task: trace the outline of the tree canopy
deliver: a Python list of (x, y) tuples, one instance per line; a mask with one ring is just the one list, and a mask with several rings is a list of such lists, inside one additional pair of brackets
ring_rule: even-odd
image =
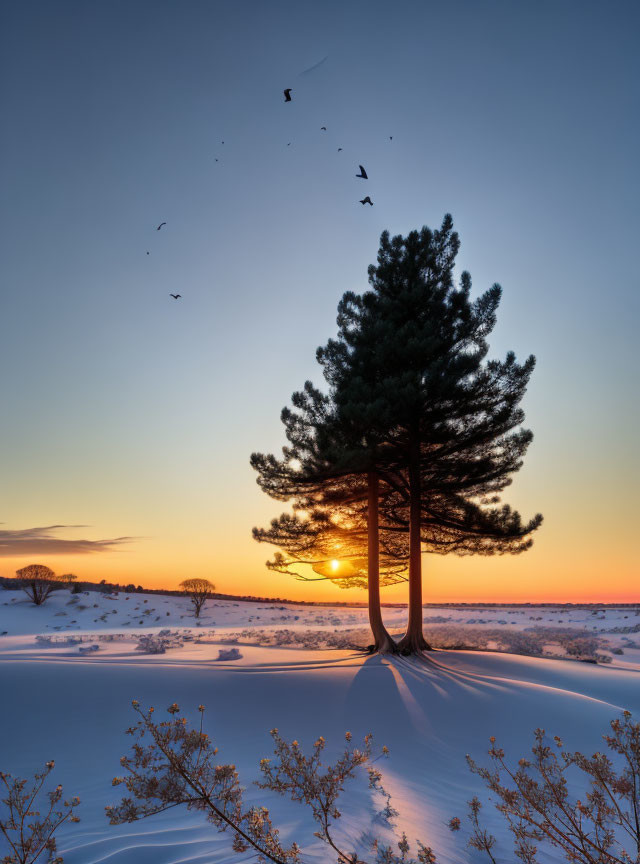
[(30, 564), (16, 571), (16, 578), (27, 595), (35, 605), (43, 604), (51, 592), (68, 584), (76, 578), (71, 574), (58, 575), (47, 566), (40, 564)]
[[(294, 511), (320, 511), (342, 531), (350, 524), (339, 518), (340, 508), (356, 505), (371, 508), (371, 483), (374, 477), (382, 537), (396, 533), (408, 539), (410, 621), (400, 649), (410, 652), (428, 647), (422, 634), (422, 552), (494, 555), (523, 552), (532, 545), (531, 535), (543, 521), (539, 514), (526, 522), (499, 497), (521, 465), (533, 433), (520, 427), (525, 418), (520, 404), (536, 362), (531, 355), (520, 365), (511, 351), (503, 361), (488, 358), (488, 337), (495, 325), (502, 289), (496, 284), (472, 302), (470, 274), (463, 272), (456, 287), (452, 273), (460, 242), (448, 214), (437, 231), (425, 227), (404, 237), (382, 233), (376, 266), (369, 267), (370, 289), (361, 294), (346, 292), (338, 307), (338, 335), (316, 351), (329, 389), (326, 394), (308, 381), (281, 413), (288, 442), (281, 456), (252, 454), (260, 486), (275, 499), (293, 501)], [(283, 517), (269, 528), (271, 539), (299, 543), (302, 532), (317, 554), (327, 532), (313, 520), (291, 522)], [(369, 559), (374, 545), (369, 531)]]
[(190, 598), (194, 608), (195, 617), (198, 618), (201, 610), (206, 600), (210, 598), (216, 586), (208, 580), (203, 578), (189, 578), (181, 582), (180, 586), (183, 590)]

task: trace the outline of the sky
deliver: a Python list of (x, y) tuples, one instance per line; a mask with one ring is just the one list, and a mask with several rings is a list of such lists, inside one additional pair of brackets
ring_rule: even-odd
[[(205, 576), (224, 592), (314, 600), (363, 601), (363, 591), (344, 591), (326, 582), (301, 583), (264, 569), (274, 550), (251, 540), (251, 526), (265, 525), (284, 508), (260, 491), (249, 463), (251, 451), (278, 452), (285, 441), (279, 412), (306, 379), (322, 384), (314, 349), (336, 333), (336, 306), (344, 290), (364, 291), (382, 230), (403, 234), (452, 214), (461, 242), (457, 271), (471, 271), (474, 297), (498, 281), (504, 290), (489, 357), (537, 355), (537, 363), (523, 406), (535, 440), (504, 498), (527, 518), (540, 511), (545, 520), (527, 554), (498, 557), (423, 556), (426, 601), (640, 601), (637, 325), (640, 311), (637, 262), (640, 64), (637, 51), (640, 11), (637, 2), (454, 0), (450, 2), (288, 2), (125, 0), (0, 4), (1, 213), (0, 220), (2, 419), (0, 426), (0, 576), (35, 561), (82, 578), (173, 588), (184, 578)], [(382, 601), (403, 602), (406, 585), (384, 589)], [(354, 177), (362, 163), (370, 180)], [(375, 206), (360, 205), (364, 190)]]

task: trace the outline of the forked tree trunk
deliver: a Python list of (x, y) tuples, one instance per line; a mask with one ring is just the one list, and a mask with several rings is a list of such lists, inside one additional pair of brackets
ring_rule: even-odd
[(409, 606), (408, 623), (406, 633), (398, 644), (398, 651), (403, 654), (414, 654), (430, 648), (423, 635), (422, 581), (420, 529), (421, 525), (421, 490), (419, 441), (416, 436), (411, 446), (409, 469), (410, 514), (409, 549)]
[(386, 629), (382, 619), (380, 601), (379, 564), (379, 514), (378, 510), (379, 480), (376, 471), (369, 471), (368, 476), (368, 600), (369, 621), (375, 643), (370, 647), (371, 653), (395, 653), (396, 649), (395, 643)]

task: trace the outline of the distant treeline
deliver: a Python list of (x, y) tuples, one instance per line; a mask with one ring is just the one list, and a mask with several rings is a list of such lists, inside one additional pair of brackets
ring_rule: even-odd
[[(141, 585), (112, 583), (102, 580), (100, 583), (76, 580), (68, 586), (73, 592), (90, 591), (104, 593), (114, 593), (119, 592), (174, 596), (184, 596), (184, 591), (178, 590), (145, 588)], [(248, 602), (282, 603), (309, 606), (323, 606), (366, 607), (367, 603), (349, 602), (332, 602), (295, 600), (290, 600), (283, 598), (265, 597), (249, 595), (238, 595), (212, 592), (211, 599)], [(0, 587), (9, 590), (14, 590), (19, 587), (16, 577), (0, 577)], [(387, 605), (403, 607), (407, 604), (389, 604)]]
[[(479, 602), (441, 602), (439, 603), (424, 603), (422, 608), (480, 608), (484, 609), (495, 608), (587, 608), (592, 609), (603, 608), (638, 608), (640, 603), (583, 603), (525, 602), (497, 603)], [(291, 600), (286, 598), (214, 593), (210, 596), (214, 599), (238, 602), (254, 602), (288, 604), (302, 606), (367, 608), (365, 602)], [(98, 583), (87, 581), (74, 581), (70, 587), (74, 591), (93, 591), (103, 593), (121, 592), (173, 596), (183, 596), (185, 592), (178, 590), (145, 588), (141, 585), (112, 583), (103, 580)], [(13, 591), (18, 587), (16, 577), (0, 577), (0, 587)], [(382, 603), (381, 605), (388, 608), (405, 608), (407, 603)]]

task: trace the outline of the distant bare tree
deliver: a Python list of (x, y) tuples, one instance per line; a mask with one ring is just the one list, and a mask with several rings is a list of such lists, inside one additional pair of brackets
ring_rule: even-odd
[(67, 583), (72, 583), (76, 582), (78, 577), (72, 573), (67, 573), (66, 574), (62, 574), (59, 578), (61, 582)]
[(43, 604), (51, 592), (68, 584), (77, 578), (72, 574), (56, 575), (48, 566), (37, 564), (32, 564), (16, 571), (16, 578), (19, 582), (20, 586), (35, 605)]
[(206, 601), (212, 596), (212, 592), (215, 590), (215, 586), (208, 580), (200, 578), (194, 578), (181, 581), (180, 586), (190, 598), (194, 607), (195, 618), (199, 618), (201, 609)]
[(28, 784), (27, 780), (14, 778), (9, 774), (0, 772), (0, 782), (3, 786), (6, 797), (0, 799), (4, 807), (0, 814), (0, 832), (11, 851), (2, 860), (2, 864), (32, 864), (37, 861), (50, 864), (63, 864), (63, 858), (56, 854), (55, 832), (65, 821), (78, 822), (79, 818), (74, 813), (74, 809), (81, 801), (77, 796), (70, 800), (63, 800), (62, 786), (58, 785), (54, 790), (47, 793), (48, 803), (39, 810), (37, 801), (46, 780), (54, 766), (54, 761), (49, 761), (41, 772), (36, 773), (32, 782)]

